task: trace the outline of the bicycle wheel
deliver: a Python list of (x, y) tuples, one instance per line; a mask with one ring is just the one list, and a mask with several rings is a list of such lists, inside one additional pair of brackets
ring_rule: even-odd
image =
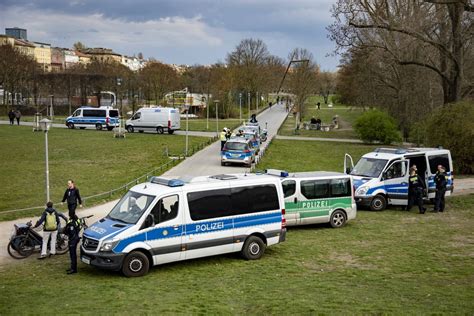
[(34, 245), (31, 239), (30, 239), (25, 236), (19, 236), (15, 237), (9, 242), (8, 247), (8, 252), (13, 258), (17, 259), (21, 259), (25, 258), (29, 256), (33, 253), (34, 249)]
[(68, 236), (64, 234), (58, 234), (57, 238), (56, 247), (56, 253), (60, 255), (64, 254), (69, 251), (68, 242)]

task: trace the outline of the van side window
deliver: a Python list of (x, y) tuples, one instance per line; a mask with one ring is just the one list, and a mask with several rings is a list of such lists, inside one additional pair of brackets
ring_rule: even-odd
[[(232, 188), (231, 191), (232, 215), (246, 214), (248, 213), (261, 212), (280, 209), (279, 204), (277, 192), (276, 187), (270, 184), (268, 185), (264, 185), (254, 186), (239, 188)], [(243, 200), (247, 201), (248, 205), (246, 208), (240, 207)]]
[(211, 218), (226, 216), (230, 215), (231, 206), (230, 197), (230, 189), (220, 189), (218, 190), (214, 190), (195, 192), (191, 192), (187, 194), (188, 204), (191, 218), (195, 221), (200, 220)]
[(105, 117), (106, 115), (105, 110), (99, 110), (101, 109), (96, 110), (90, 109), (84, 109), (83, 112), (83, 116), (86, 117)]
[(81, 110), (76, 110), (73, 114), (72, 116), (75, 117), (79, 116), (81, 114)]
[(345, 178), (347, 179), (332, 179), (330, 185), (331, 197), (340, 197), (349, 196), (349, 198), (352, 194), (352, 189), (350, 183), (350, 179)]
[(399, 178), (405, 176), (405, 174), (402, 169), (402, 161), (398, 161), (393, 164), (385, 171), (384, 175), (386, 179), (390, 179)]
[(287, 180), (282, 182), (282, 186), (285, 198), (290, 196), (294, 194), (296, 190), (296, 181), (292, 180)]
[(109, 116), (112, 117), (117, 117), (119, 116), (118, 111), (119, 110), (110, 110), (109, 112)]
[(300, 188), (301, 188), (301, 192), (304, 197), (308, 199), (314, 199), (325, 198), (329, 197), (329, 180), (307, 180), (305, 181), (301, 181)]
[(138, 112), (134, 114), (131, 119), (132, 120), (140, 119), (141, 115), (141, 114), (142, 113)]
[(435, 174), (437, 171), (437, 166), (439, 165), (443, 165), (446, 169), (447, 172), (451, 171), (450, 169), (449, 160), (449, 156), (446, 154), (441, 154), (443, 155), (429, 156), (429, 162), (431, 174)]
[(161, 223), (168, 221), (177, 217), (178, 213), (179, 205), (179, 200), (178, 195), (174, 195), (166, 197), (161, 199), (156, 203), (151, 212), (150, 215), (152, 215), (154, 221), (153, 225), (147, 226), (148, 227)]

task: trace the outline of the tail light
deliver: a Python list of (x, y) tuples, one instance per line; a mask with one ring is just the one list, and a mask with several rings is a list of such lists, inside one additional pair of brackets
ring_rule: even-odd
[(171, 122), (172, 121), (168, 120), (168, 129), (172, 128), (171, 127)]
[(247, 150), (242, 151), (245, 153), (250, 153), (251, 151), (247, 149)]
[(285, 213), (286, 213), (284, 208), (283, 210), (282, 208), (282, 223), (281, 227), (282, 229), (286, 228), (286, 222)]

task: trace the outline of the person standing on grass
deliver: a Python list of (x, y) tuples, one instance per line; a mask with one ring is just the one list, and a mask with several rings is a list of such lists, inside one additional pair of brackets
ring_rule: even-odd
[(409, 198), (407, 208), (408, 212), (414, 204), (418, 205), (419, 211), (420, 214), (424, 214), (426, 210), (423, 205), (423, 193), (425, 189), (424, 183), (417, 173), (415, 168), (410, 168), (409, 183)]
[(77, 246), (79, 242), (80, 238), (81, 223), (76, 214), (74, 214), (67, 222), (65, 229), (65, 233), (69, 239), (69, 251), (71, 263), (70, 265), (70, 269), (66, 270), (67, 274), (73, 274), (77, 273)]
[(63, 214), (56, 211), (53, 207), (53, 203), (50, 201), (46, 205), (47, 207), (42, 214), (42, 215), (33, 228), (37, 227), (44, 223), (43, 228), (43, 239), (42, 243), (41, 254), (38, 259), (42, 259), (46, 258), (47, 254), (47, 248), (48, 240), (50, 240), (50, 257), (56, 254), (56, 243), (59, 225), (60, 225), (60, 217), (67, 221), (67, 218)]
[(15, 115), (14, 111), (11, 108), (9, 112), (8, 111), (9, 122), (10, 120), (10, 125), (14, 125)]
[(436, 174), (434, 179), (436, 186), (435, 201), (434, 212), (444, 212), (445, 206), (445, 196), (447, 184), (447, 177), (445, 167), (441, 165), (438, 165), (438, 170)]
[(77, 207), (78, 202), (79, 204), (82, 209), (82, 202), (79, 190), (75, 185), (74, 181), (70, 179), (67, 184), (68, 187), (65, 192), (62, 201), (63, 204), (66, 200), (67, 202), (69, 213), (69, 217), (71, 218), (75, 215), (75, 211)]
[(15, 115), (15, 117), (17, 121), (17, 125), (21, 124), (20, 123), (21, 113), (18, 108), (14, 113)]

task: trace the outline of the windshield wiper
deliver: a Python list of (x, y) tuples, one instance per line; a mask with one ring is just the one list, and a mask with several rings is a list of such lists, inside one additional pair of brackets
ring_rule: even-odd
[(119, 218), (111, 217), (109, 214), (107, 217), (113, 220), (115, 220), (121, 222), (125, 224), (131, 224)]

